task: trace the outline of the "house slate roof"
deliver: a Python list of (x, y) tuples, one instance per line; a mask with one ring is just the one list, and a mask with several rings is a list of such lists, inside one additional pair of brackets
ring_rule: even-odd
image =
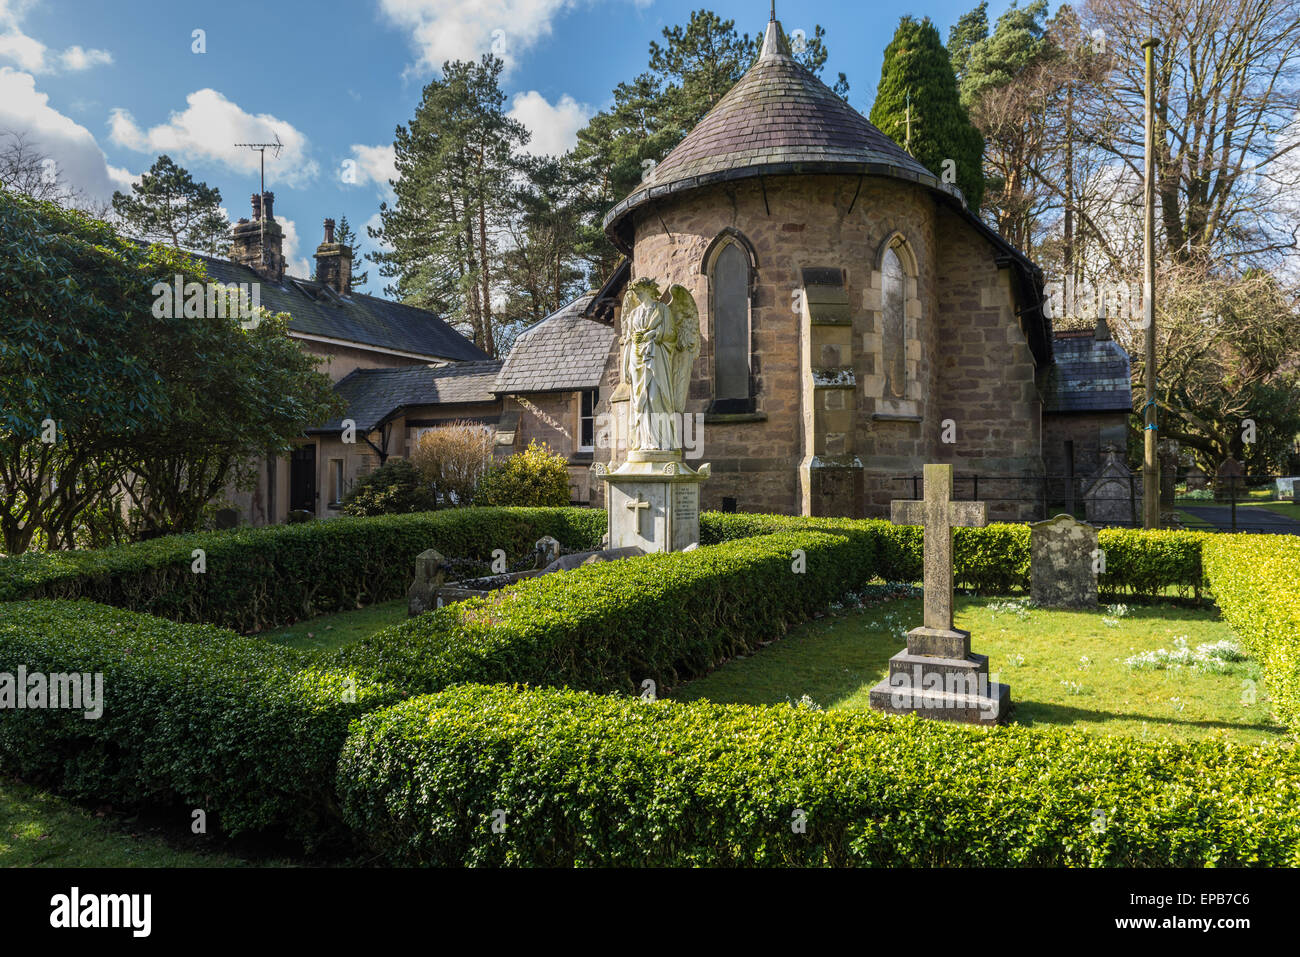
[(597, 294), (589, 293), (579, 297), (519, 335), (504, 363), (494, 386), (496, 393), (550, 392), (597, 388), (601, 381), (615, 332), (611, 325), (586, 318), (584, 313)]
[(442, 366), (417, 366), (356, 370), (336, 384), (335, 392), (347, 402), (347, 410), (342, 416), (320, 426), (308, 430), (308, 434), (341, 432), (343, 419), (352, 419), (361, 433), (370, 432), (405, 408), (427, 405), (489, 403), (496, 401), (493, 386), (502, 364), (500, 360), (449, 363)]
[(1131, 360), (1123, 348), (1111, 338), (1098, 339), (1090, 332), (1084, 335), (1057, 335), (1054, 342), (1054, 362), (1041, 373), (1040, 387), (1043, 395), (1044, 411), (1048, 413), (1132, 412)]
[(343, 297), (322, 284), (287, 276), (278, 284), (263, 279), (248, 267), (222, 258), (192, 254), (202, 260), (212, 281), (227, 284), (258, 282), (261, 305), (273, 313), (284, 312), (290, 315), (289, 328), (291, 332), (346, 341), (360, 346), (396, 351), (437, 359), (460, 361), (485, 360), (487, 354), (450, 326), (447, 322), (430, 311), (355, 292)]

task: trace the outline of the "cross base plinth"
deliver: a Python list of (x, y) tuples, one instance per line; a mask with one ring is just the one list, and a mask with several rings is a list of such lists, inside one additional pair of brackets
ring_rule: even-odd
[(888, 676), (869, 692), (869, 704), (873, 709), (895, 714), (914, 714), (933, 719), (961, 723), (993, 725), (1006, 722), (1011, 706), (1009, 685), (990, 681), (987, 656), (970, 653), (970, 633), (959, 629), (944, 630), (920, 627), (908, 632), (908, 646), (890, 659)]

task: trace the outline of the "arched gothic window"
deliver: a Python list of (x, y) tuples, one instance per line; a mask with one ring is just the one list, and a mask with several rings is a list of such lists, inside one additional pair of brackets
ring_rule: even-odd
[(710, 276), (710, 293), (712, 320), (713, 376), (713, 412), (739, 412), (752, 410), (751, 313), (751, 291), (753, 280), (753, 255), (741, 236), (730, 231), (720, 236), (706, 253), (704, 267)]
[(886, 397), (903, 398), (906, 390), (906, 326), (907, 274), (895, 244), (886, 249), (881, 263), (882, 285), (882, 359)]

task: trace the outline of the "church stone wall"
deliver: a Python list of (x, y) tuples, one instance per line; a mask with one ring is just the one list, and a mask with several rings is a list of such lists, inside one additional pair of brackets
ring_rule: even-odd
[[(706, 248), (726, 228), (737, 230), (748, 241), (758, 264), (751, 293), (752, 371), (756, 397), (755, 413), (705, 416), (701, 462), (711, 462), (713, 475), (703, 486), (703, 508), (720, 509), (731, 498), (738, 510), (798, 513), (806, 508), (800, 489), (800, 467), (808, 468), (813, 447), (831, 451), (844, 435), (846, 455), (829, 457), (839, 464), (860, 460), (862, 481), (850, 480), (841, 468), (823, 500), (811, 503), (813, 514), (887, 515), (889, 499), (911, 496), (911, 483), (896, 481), (933, 461), (951, 461), (959, 470), (1022, 469), (1039, 462), (1039, 419), (1032, 358), (1014, 315), (1008, 272), (995, 266), (993, 247), (957, 216), (939, 207), (927, 188), (880, 177), (792, 176), (738, 181), (668, 197), (636, 213), (633, 276), (686, 286), (700, 307), (703, 345), (692, 376), (688, 412), (705, 414), (712, 396), (713, 336), (708, 277), (701, 272)], [(905, 357), (906, 385), (903, 397), (885, 397), (880, 260), (884, 246), (897, 235), (906, 241)], [(814, 337), (801, 344), (809, 313), (799, 299), (807, 269), (840, 270), (848, 301), (851, 336)], [(805, 369), (850, 368), (856, 384), (850, 401), (818, 389), (819, 400), (806, 398)], [(939, 441), (944, 418), (956, 420), (958, 444), (946, 447)], [(620, 423), (627, 404), (614, 398), (609, 407)], [(821, 401), (827, 409), (804, 408), (812, 401)]]

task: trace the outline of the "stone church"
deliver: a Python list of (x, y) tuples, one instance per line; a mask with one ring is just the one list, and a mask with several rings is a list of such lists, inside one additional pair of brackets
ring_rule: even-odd
[[(823, 515), (884, 516), (890, 499), (914, 497), (913, 479), (926, 461), (954, 464), (960, 494), (978, 491), (996, 518), (1038, 517), (1059, 495), (1056, 476), (1093, 472), (1103, 446), (1122, 441), (1131, 406), (1127, 355), (1100, 329), (1086, 349), (1060, 348), (1045, 312), (1042, 272), (967, 207), (959, 191), (928, 171), (794, 59), (780, 23), (772, 17), (757, 62), (668, 156), (604, 220), (606, 235), (628, 257), (619, 275), (595, 298), (593, 315), (603, 307), (617, 331), (622, 286), (642, 276), (688, 288), (699, 306), (704, 344), (692, 377), (689, 408), (701, 424), (701, 446), (713, 476), (703, 487), (703, 508)], [(627, 386), (619, 381), (616, 336), (601, 386), (615, 429), (606, 457), (616, 462), (626, 431)], [(1071, 356), (1067, 375), (1055, 363), (1057, 350)]]
[[(232, 496), (242, 522), (281, 522), (292, 509), (328, 518), (356, 479), (391, 457), (406, 456), (424, 430), (466, 420), (493, 431), (497, 458), (510, 455), (536, 437), (568, 459), (573, 502), (603, 505), (603, 484), (589, 477), (592, 463), (619, 463), (626, 447), (628, 390), (619, 373), (621, 300), (630, 282), (643, 277), (690, 290), (699, 310), (703, 344), (691, 378), (688, 407), (696, 455), (713, 470), (702, 490), (702, 508), (818, 515), (885, 516), (891, 499), (917, 497), (921, 466), (930, 461), (955, 465), (958, 497), (984, 498), (994, 519), (1031, 519), (1076, 498), (1108, 447), (1123, 447), (1131, 411), (1128, 357), (1100, 323), (1095, 334), (1054, 336), (1039, 269), (969, 210), (962, 196), (882, 133), (794, 59), (781, 25), (772, 17), (755, 64), (683, 141), (604, 219), (605, 232), (625, 257), (600, 289), (579, 298), (522, 334), (505, 360), (489, 358), (435, 314), (351, 291), (351, 249), (335, 242), (327, 220), (313, 281), (286, 277), (271, 193), (253, 199), (253, 219), (236, 224), (230, 260), (208, 259), (212, 278), (231, 284), (261, 278), (264, 306), (291, 314), (290, 334), (321, 361), (348, 406), (342, 418), (310, 429), (288, 459), (263, 463), (254, 491)], [(347, 420), (355, 425), (355, 442), (344, 442)]]

